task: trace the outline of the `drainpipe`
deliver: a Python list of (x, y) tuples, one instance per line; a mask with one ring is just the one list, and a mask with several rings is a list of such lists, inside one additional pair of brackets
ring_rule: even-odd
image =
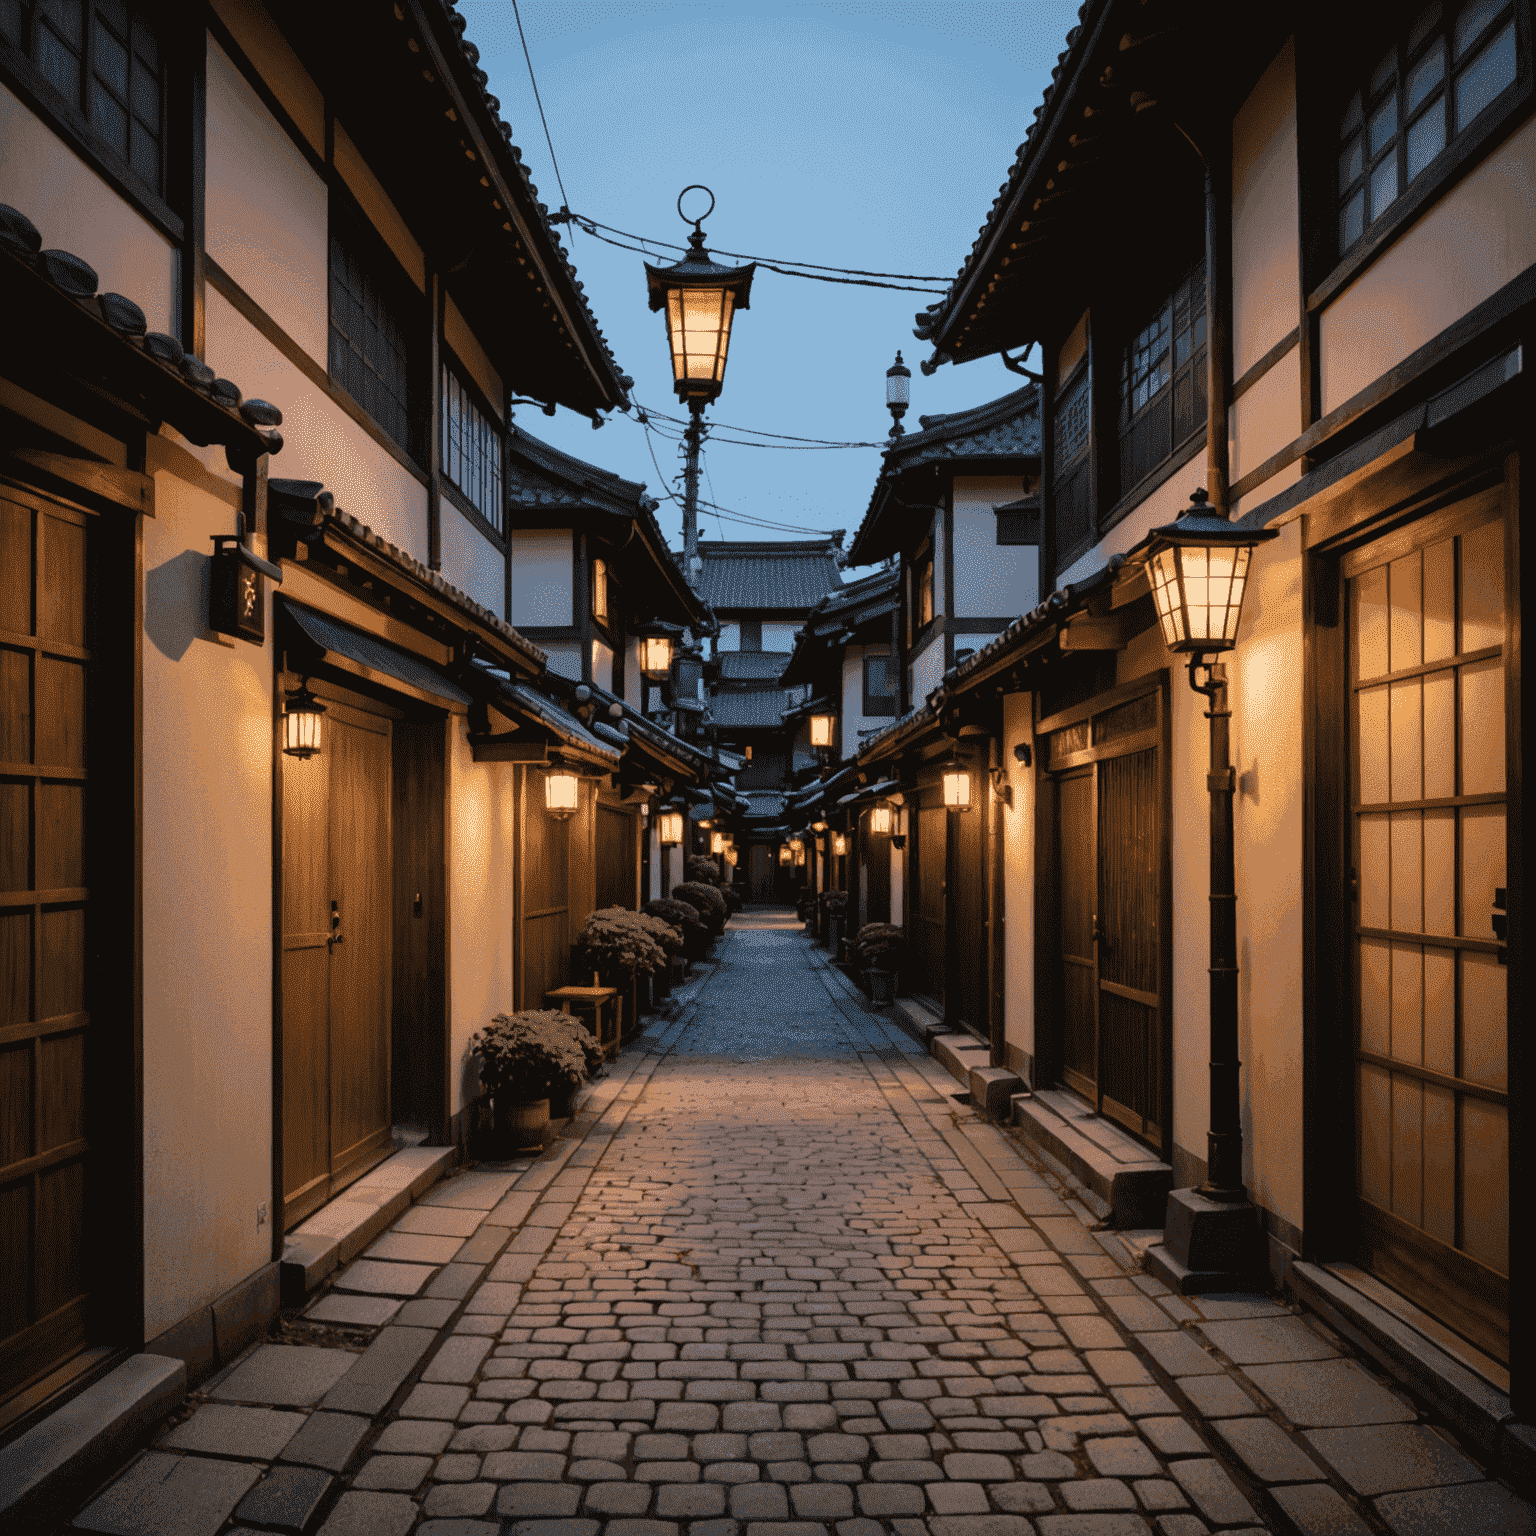
[(1202, 159), (1204, 166), (1207, 284), (1208, 427), (1207, 438), (1207, 489), (1212, 510), (1222, 516), (1229, 516), (1229, 473), (1230, 465), (1229, 418), (1232, 382), (1232, 347), (1231, 343), (1233, 292), (1231, 222), (1231, 119), (1223, 115), (1210, 129)]

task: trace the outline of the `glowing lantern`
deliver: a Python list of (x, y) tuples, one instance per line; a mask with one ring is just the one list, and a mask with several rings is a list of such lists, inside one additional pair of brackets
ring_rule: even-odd
[(943, 786), (944, 804), (946, 809), (963, 811), (971, 809), (971, 775), (957, 765), (947, 766), (943, 774)]
[(566, 819), (575, 814), (579, 807), (579, 778), (570, 772), (552, 772), (545, 777), (545, 802), (547, 811), (558, 819)]
[(663, 845), (680, 845), (683, 839), (683, 818), (681, 813), (673, 811), (662, 814), (658, 819), (660, 840)]
[(818, 714), (810, 717), (810, 727), (811, 745), (816, 748), (828, 748), (832, 747), (835, 718), (832, 714)]
[(872, 834), (889, 835), (892, 830), (892, 808), (887, 805), (877, 805), (872, 808), (870, 815), (870, 825)]
[(307, 678), (297, 690), (289, 692), (286, 697), (283, 718), (283, 752), (305, 761), (321, 751), (322, 721), (326, 708), (307, 688)]
[(639, 645), (641, 670), (646, 678), (653, 681), (662, 681), (669, 677), (674, 646), (671, 638), (664, 636), (651, 636), (642, 638)]

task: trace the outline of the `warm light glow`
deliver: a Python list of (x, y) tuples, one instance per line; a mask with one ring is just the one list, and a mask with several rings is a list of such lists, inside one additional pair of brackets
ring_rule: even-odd
[(826, 748), (832, 746), (835, 717), (828, 714), (810, 716), (811, 746), (818, 748)]
[(593, 561), (592, 582), (592, 615), (598, 622), (606, 624), (609, 618), (608, 571), (607, 562), (599, 558)]
[(892, 809), (887, 805), (878, 805), (872, 808), (870, 815), (870, 825), (872, 833), (883, 835), (889, 835), (892, 830)]
[(668, 636), (644, 637), (640, 642), (640, 663), (643, 674), (651, 680), (664, 680), (669, 676), (672, 660), (673, 642)]
[(663, 845), (680, 845), (683, 838), (683, 818), (681, 813), (673, 811), (662, 814), (658, 819), (658, 824), (660, 840)]
[(575, 814), (579, 807), (579, 778), (574, 774), (563, 772), (552, 772), (545, 777), (545, 797), (546, 809), (555, 817), (563, 819)]
[(797, 855), (803, 853), (804, 847), (804, 843), (803, 839), (797, 837), (790, 840), (789, 846)]
[(790, 864), (793, 858), (793, 852), (786, 843), (779, 848), (779, 863), (786, 866)]
[(711, 837), (711, 853), (717, 855), (722, 854), (726, 849), (726, 839), (724, 833), (714, 832)]
[(968, 810), (971, 805), (971, 781), (970, 774), (962, 770), (951, 770), (943, 773), (943, 790), (945, 808), (955, 810)]
[(734, 305), (734, 293), (724, 284), (667, 289), (667, 321), (676, 388), (683, 397), (711, 400), (719, 393), (727, 361)]
[(1158, 548), (1149, 562), (1148, 572), (1165, 642), (1170, 649), (1178, 651), (1213, 651), (1229, 649), (1235, 644), (1252, 550), (1246, 546), (1190, 544)]
[(732, 847), (726, 849), (724, 856), (727, 864), (733, 868), (738, 864), (739, 856), (737, 850)]
[(836, 856), (845, 856), (847, 851), (846, 839), (843, 834), (835, 834), (833, 841), (833, 851)]
[(304, 761), (321, 751), (322, 717), (326, 709), (304, 685), (287, 695), (283, 718), (283, 752)]
[(796, 850), (794, 856), (794, 862), (796, 866), (803, 866), (806, 861), (806, 856), (803, 848)]

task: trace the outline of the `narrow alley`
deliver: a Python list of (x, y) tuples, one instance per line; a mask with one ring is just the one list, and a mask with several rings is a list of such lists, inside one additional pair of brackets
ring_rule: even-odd
[(360, 1536), (678, 1536), (881, 1536), (1196, 1536), (1209, 1531), (1536, 1533), (1532, 1511), (1463, 1456), (1409, 1401), (1355, 1361), (1316, 1323), (1261, 1297), (1176, 1298), (1139, 1270), (1133, 1244), (1100, 1230), (1066, 1184), (957, 1099), (958, 1085), (882, 1012), (870, 1009), (789, 915), (747, 913), (730, 924), (717, 964), (698, 967), (673, 1011), (606, 1070), (565, 1135), (539, 1158), (457, 1172), (432, 1188), (312, 1300), (196, 1393), (149, 1449), (76, 1515), (69, 1530), (115, 1536), (205, 1536), (254, 1529)]

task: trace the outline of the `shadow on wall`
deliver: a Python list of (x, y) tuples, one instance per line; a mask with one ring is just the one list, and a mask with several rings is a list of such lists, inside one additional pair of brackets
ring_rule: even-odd
[(197, 551), (188, 550), (147, 572), (145, 582), (145, 631), (154, 647), (170, 661), (179, 662), (196, 639), (215, 641), (215, 633), (206, 626), (212, 563), (210, 557)]

